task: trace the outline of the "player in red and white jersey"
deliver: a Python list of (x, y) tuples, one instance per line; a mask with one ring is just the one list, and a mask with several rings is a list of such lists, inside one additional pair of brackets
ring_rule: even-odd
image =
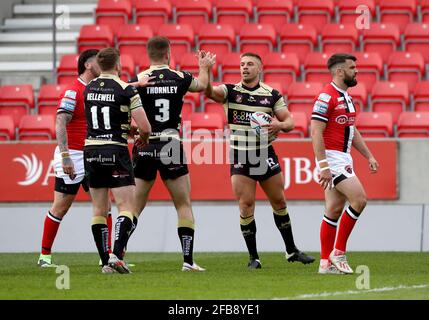
[(55, 187), (53, 203), (45, 218), (41, 253), (38, 262), (39, 267), (52, 267), (51, 250), (54, 241), (61, 221), (71, 206), (81, 185), (85, 191), (89, 190), (86, 184), (83, 157), (83, 149), (87, 129), (83, 94), (87, 84), (93, 79), (99, 76), (100, 72), (95, 58), (99, 50), (91, 49), (85, 51), (80, 54), (77, 67), (79, 76), (74, 82), (68, 85), (62, 94), (58, 106), (56, 120), (56, 126), (57, 146), (54, 153)]
[[(321, 248), (321, 257), (319, 269), (320, 274), (330, 274), (353, 273), (352, 269), (348, 264), (346, 257), (346, 244), (356, 222), (366, 205), (366, 195), (363, 187), (353, 170), (353, 162), (350, 152), (353, 145), (369, 162), (369, 168), (372, 173), (377, 172), (379, 165), (367, 146), (355, 126), (356, 110), (351, 97), (347, 92), (348, 88), (356, 85), (357, 70), (354, 56), (347, 54), (334, 54), (329, 59), (327, 65), (333, 77), (332, 82), (326, 85), (315, 99), (314, 104), (311, 123), (311, 132), (313, 147), (316, 158), (316, 162), (320, 175), (319, 182), (325, 191), (325, 214), (323, 218), (320, 232)], [(350, 204), (344, 211), (346, 202)]]

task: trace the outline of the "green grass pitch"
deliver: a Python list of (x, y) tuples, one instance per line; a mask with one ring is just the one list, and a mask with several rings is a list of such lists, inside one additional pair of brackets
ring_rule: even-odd
[(369, 267), (369, 289), (356, 288), (356, 282), (362, 283), (362, 274), (344, 275), (317, 275), (318, 261), (310, 265), (287, 263), (282, 253), (270, 253), (262, 252), (260, 256), (262, 264), (262, 270), (247, 270), (247, 253), (195, 253), (196, 262), (208, 270), (203, 273), (189, 273), (181, 272), (181, 255), (177, 253), (127, 253), (126, 261), (137, 264), (129, 275), (111, 274), (101, 274), (98, 264), (98, 255), (94, 253), (54, 253), (53, 258), (54, 263), (68, 266), (70, 271), (70, 289), (60, 290), (56, 288), (57, 277), (62, 276), (53, 268), (40, 269), (36, 265), (38, 253), (22, 253), (0, 254), (0, 299), (121, 299), (172, 300), (205, 299), (209, 300), (250, 299), (266, 300), (271, 299), (429, 299), (429, 253), (352, 252), (348, 255), (350, 265), (355, 268), (360, 264)]

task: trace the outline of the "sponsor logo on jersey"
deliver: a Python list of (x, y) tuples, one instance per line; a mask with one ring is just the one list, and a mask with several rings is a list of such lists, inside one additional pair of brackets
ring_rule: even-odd
[(340, 102), (344, 101), (344, 97), (340, 97), (336, 99), (338, 100), (336, 101)]
[(346, 109), (346, 105), (344, 104), (340, 104), (336, 106), (335, 110), (337, 110)]
[(43, 164), (42, 161), (39, 161), (34, 153), (32, 153), (30, 159), (30, 157), (26, 155), (22, 155), (21, 157), (17, 157), (12, 160), (15, 162), (21, 163), (24, 166), (26, 171), (25, 180), (18, 182), (18, 184), (24, 186), (28, 186), (34, 184), (40, 177), (42, 173), (43, 168)]
[(67, 90), (64, 95), (64, 97), (74, 99), (76, 99), (77, 93), (76, 91), (72, 90)]
[(324, 102), (329, 103), (329, 102), (331, 98), (332, 97), (328, 94), (326, 93), (322, 93), (320, 94), (319, 95), (318, 100), (320, 100)]
[(355, 121), (355, 117), (349, 117), (345, 115), (339, 115), (335, 120), (336, 122), (342, 125), (353, 125)]
[(349, 165), (348, 164), (345, 168), (345, 172), (346, 171), (350, 174), (354, 173), (353, 172), (353, 170), (351, 166)]
[(232, 120), (233, 124), (244, 125), (250, 125), (250, 119), (253, 112), (242, 111), (234, 110), (232, 113)]
[(76, 101), (70, 99), (64, 98), (61, 100), (60, 109), (63, 109), (67, 111), (74, 111), (76, 106)]
[(251, 95), (248, 99), (248, 102), (256, 102), (255, 98), (252, 96)]
[(327, 114), (328, 108), (328, 104), (325, 103), (320, 101), (316, 101), (313, 108), (313, 112), (321, 114)]
[(237, 103), (241, 103), (243, 99), (243, 96), (241, 95), (237, 95), (235, 99)]
[(262, 100), (259, 102), (261, 105), (266, 105), (270, 104), (270, 100), (269, 102), (268, 98), (266, 98)]

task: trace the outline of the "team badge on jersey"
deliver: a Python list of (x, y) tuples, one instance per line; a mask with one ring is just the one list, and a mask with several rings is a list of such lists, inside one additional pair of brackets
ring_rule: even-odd
[(64, 95), (64, 97), (74, 99), (76, 99), (77, 93), (76, 91), (72, 90), (67, 90)]
[(320, 101), (316, 101), (313, 108), (313, 112), (321, 114), (327, 114), (328, 108), (328, 104), (325, 103)]
[(325, 93), (321, 93), (318, 98), (318, 100), (320, 100), (324, 102), (329, 103), (329, 102), (331, 98), (331, 96), (330, 95)]
[(235, 100), (236, 100), (237, 103), (241, 103), (243, 99), (243, 96), (241, 95), (237, 95)]

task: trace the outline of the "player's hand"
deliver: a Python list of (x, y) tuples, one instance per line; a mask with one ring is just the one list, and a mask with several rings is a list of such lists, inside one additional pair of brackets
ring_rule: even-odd
[(70, 179), (73, 180), (75, 179), (76, 175), (73, 162), (70, 157), (65, 157), (63, 158), (62, 159), (62, 166), (64, 173), (69, 175)]
[(205, 68), (209, 69), (213, 67), (213, 66), (216, 62), (216, 54), (211, 54), (213, 53), (203, 51), (199, 51), (197, 54), (198, 59), (199, 61), (199, 65), (201, 68)]
[(282, 128), (282, 123), (275, 118), (273, 118), (271, 122), (271, 123), (264, 125), (260, 126), (265, 129), (268, 130), (268, 134), (271, 136), (272, 135), (277, 135), (280, 130), (281, 132)]
[(137, 149), (137, 150), (141, 150), (142, 149), (147, 145), (148, 145), (148, 139), (144, 139), (139, 136), (137, 137), (135, 137), (135, 139), (134, 144)]
[(319, 172), (319, 183), (325, 191), (328, 187), (330, 189), (333, 187), (332, 182), (332, 175), (330, 170), (328, 169), (324, 170)]
[(149, 82), (155, 78), (157, 77), (155, 76), (153, 76), (147, 77), (144, 76), (140, 78), (139, 81), (131, 83), (129, 84), (135, 87), (145, 87), (150, 86), (155, 84), (155, 82)]
[(370, 157), (369, 160), (369, 165), (370, 173), (376, 173), (378, 172), (379, 164), (375, 158), (374, 157)]

